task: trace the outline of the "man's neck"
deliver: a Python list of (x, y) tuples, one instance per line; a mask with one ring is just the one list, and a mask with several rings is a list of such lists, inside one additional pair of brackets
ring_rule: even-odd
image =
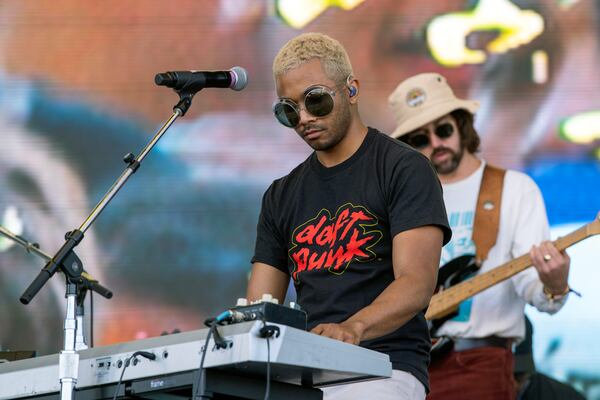
[(442, 184), (449, 184), (458, 182), (463, 180), (467, 178), (473, 174), (481, 165), (482, 161), (473, 154), (465, 151), (461, 160), (456, 170), (449, 174), (438, 174), (439, 179)]
[(354, 122), (350, 126), (346, 135), (335, 147), (327, 151), (317, 151), (317, 157), (320, 163), (325, 167), (330, 168), (343, 162), (350, 158), (360, 147), (367, 135), (368, 129), (359, 119), (354, 119)]

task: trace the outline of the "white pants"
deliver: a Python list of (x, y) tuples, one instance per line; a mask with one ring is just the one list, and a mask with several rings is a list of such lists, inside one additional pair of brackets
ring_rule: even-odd
[(425, 389), (422, 383), (411, 374), (403, 371), (393, 370), (391, 378), (382, 379), (336, 386), (322, 388), (324, 400), (424, 400), (426, 396)]

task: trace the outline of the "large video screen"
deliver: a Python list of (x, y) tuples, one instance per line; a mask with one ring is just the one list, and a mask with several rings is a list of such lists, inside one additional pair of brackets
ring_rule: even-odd
[[(93, 297), (93, 341), (96, 346), (203, 327), (203, 320), (231, 306), (245, 294), (261, 198), (271, 181), (284, 175), (310, 154), (310, 149), (294, 132), (279, 125), (270, 111), (276, 96), (271, 69), (274, 56), (286, 41), (302, 32), (319, 31), (338, 39), (348, 50), (361, 90), (359, 107), (364, 123), (389, 133), (396, 127), (387, 98), (402, 79), (421, 72), (438, 72), (446, 76), (459, 96), (480, 101), (475, 123), (482, 138), (482, 158), (495, 165), (521, 170), (533, 177), (542, 190), (555, 237), (593, 220), (600, 208), (600, 2), (585, 0), (344, 0), (219, 0), (164, 2), (143, 1), (4, 0), (0, 8), (0, 224), (53, 255), (64, 242), (65, 233), (79, 227), (125, 169), (124, 154), (138, 155), (169, 117), (179, 97), (170, 89), (154, 85), (155, 73), (182, 70), (225, 70), (238, 65), (248, 70), (249, 84), (242, 92), (209, 88), (198, 92), (188, 113), (176, 121), (89, 229), (76, 251), (87, 272), (115, 293), (111, 300)], [(600, 331), (595, 305), (600, 303), (598, 258), (600, 243), (596, 236), (571, 248), (571, 286), (580, 292), (554, 317), (528, 310), (535, 327), (534, 347), (539, 369), (600, 398), (600, 348), (595, 338)], [(19, 297), (46, 262), (8, 239), (0, 237), (0, 349), (35, 350), (40, 354), (56, 353), (62, 348), (65, 278), (56, 274), (28, 306), (19, 303)], [(91, 303), (88, 295), (85, 327), (90, 330)]]

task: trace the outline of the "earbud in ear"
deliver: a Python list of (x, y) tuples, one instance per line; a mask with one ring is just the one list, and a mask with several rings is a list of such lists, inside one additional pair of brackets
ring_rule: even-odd
[(355, 86), (350, 86), (349, 89), (349, 93), (350, 97), (352, 97), (356, 95), (358, 90), (357, 89)]

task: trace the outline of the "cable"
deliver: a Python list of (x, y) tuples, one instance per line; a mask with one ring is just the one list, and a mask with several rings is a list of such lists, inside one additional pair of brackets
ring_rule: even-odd
[(89, 333), (90, 339), (90, 348), (94, 348), (94, 317), (93, 296), (93, 291), (89, 290), (90, 300), (90, 335)]
[(267, 365), (266, 382), (266, 386), (264, 400), (268, 400), (269, 399), (270, 391), (270, 346), (269, 337), (266, 337), (267, 345)]
[[(204, 363), (210, 340), (212, 336), (217, 349), (221, 348), (225, 349), (229, 347), (230, 342), (222, 337), (218, 330), (218, 325), (228, 324), (237, 321), (239, 322), (244, 320), (244, 315), (234, 310), (228, 310), (223, 312), (216, 317), (206, 319), (204, 323), (209, 327), (209, 331), (205, 340), (197, 376), (192, 395), (192, 400), (196, 400), (199, 395), (201, 399), (205, 399), (205, 382), (206, 376), (204, 368)], [(266, 384), (264, 400), (268, 400), (270, 396), (271, 365), (270, 356), (270, 338), (274, 336), (279, 338), (280, 332), (280, 328), (275, 325), (267, 325), (266, 321), (263, 314), (259, 313), (253, 318), (260, 317), (264, 326), (259, 331), (259, 336), (266, 339), (267, 343), (267, 359)]]
[(129, 366), (130, 362), (130, 361), (133, 356), (132, 356), (128, 358), (127, 358), (123, 366), (123, 370), (122, 371), (118, 382), (114, 393), (113, 400), (116, 400), (123, 377), (126, 369)]
[(123, 369), (122, 371), (114, 393), (113, 400), (116, 400), (119, 390), (121, 384), (124, 376), (125, 371), (130, 364), (131, 360), (136, 358), (137, 356), (141, 356), (150, 360), (154, 360), (156, 359), (156, 355), (150, 352), (144, 351), (135, 351), (131, 356), (126, 359), (123, 365)]
[(267, 343), (267, 363), (266, 380), (266, 384), (264, 400), (268, 400), (270, 395), (270, 359), (270, 343), (269, 339), (274, 336), (279, 338), (280, 332), (280, 328), (275, 325), (267, 325), (266, 321), (263, 314), (262, 319), (263, 326), (259, 332), (259, 336), (266, 339)]
[(214, 321), (207, 320), (205, 323), (210, 323), (210, 327), (205, 341), (200, 363), (198, 370), (198, 375), (197, 379), (196, 384), (193, 391), (192, 400), (196, 400), (199, 386), (201, 390), (200, 395), (202, 399), (204, 396), (205, 387), (204, 366), (203, 368), (206, 354), (208, 350), (208, 344), (211, 337), (213, 333), (213, 327), (216, 331), (216, 325)]

